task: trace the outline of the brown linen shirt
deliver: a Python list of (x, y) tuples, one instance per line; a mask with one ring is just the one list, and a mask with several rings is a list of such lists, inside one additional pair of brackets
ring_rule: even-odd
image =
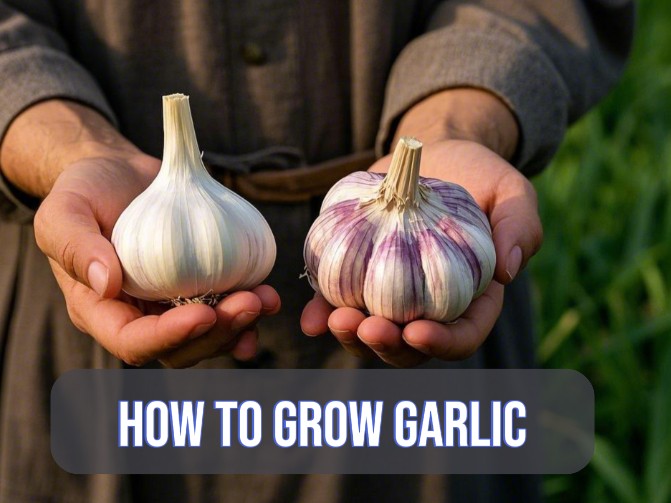
[[(207, 0), (0, 0), (0, 139), (15, 116), (37, 101), (56, 97), (76, 100), (95, 108), (112, 120), (128, 138), (151, 155), (161, 155), (161, 95), (176, 92), (189, 93), (201, 148), (235, 155), (274, 145), (299, 147), (311, 163), (375, 146), (380, 154), (386, 150), (398, 118), (414, 103), (436, 91), (457, 86), (483, 87), (500, 96), (514, 111), (521, 127), (521, 144), (514, 163), (527, 175), (542, 170), (560, 143), (566, 127), (604, 95), (622, 69), (632, 36), (633, 6), (627, 0), (451, 0), (442, 2), (426, 0), (256, 0), (243, 2)], [(83, 477), (65, 473), (52, 462), (49, 446), (49, 390), (56, 377), (71, 368), (115, 368), (120, 364), (72, 325), (45, 258), (36, 247), (31, 223), (35, 203), (4, 181), (0, 187), (0, 481), (0, 502), (46, 501), (67, 502), (158, 501), (447, 501), (509, 501), (532, 501), (538, 489), (533, 481), (517, 477), (450, 477), (403, 477), (331, 476)], [(253, 365), (263, 367), (359, 366), (363, 363), (346, 355), (329, 336), (310, 340), (299, 333), (298, 318), (311, 290), (296, 279), (302, 268), (302, 244), (314, 210), (306, 205), (260, 205), (278, 239), (278, 262), (268, 282), (277, 288), (283, 299), (283, 314), (262, 327), (261, 353)], [(474, 357), (459, 365), (471, 367), (523, 367), (532, 365), (532, 339), (526, 282), (520, 280), (507, 289), (504, 311), (490, 339)], [(208, 365), (235, 366), (235, 362), (221, 358)]]

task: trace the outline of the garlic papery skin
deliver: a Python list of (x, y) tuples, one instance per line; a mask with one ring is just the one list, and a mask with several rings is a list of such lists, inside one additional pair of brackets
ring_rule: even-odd
[(496, 259), (491, 230), (488, 220), (471, 195), (462, 187), (456, 184), (419, 176), (422, 143), (412, 138), (401, 138), (395, 150), (387, 175), (370, 172), (357, 172), (347, 176), (335, 184), (325, 197), (319, 216), (312, 225), (305, 242), (304, 255), (308, 277), (312, 286), (332, 305), (338, 307), (354, 307), (401, 324), (420, 319), (448, 322), (457, 319), (473, 300), (485, 290), (493, 277)]
[(120, 216), (113, 230), (112, 240), (123, 269), (123, 290), (130, 295), (143, 300), (176, 302), (221, 294), (231, 291), (251, 289), (261, 283), (271, 271), (276, 257), (276, 244), (269, 225), (257, 209), (248, 202), (212, 178), (203, 165), (199, 151), (187, 96), (178, 94), (163, 96), (164, 153), (160, 171), (149, 187), (134, 200)]

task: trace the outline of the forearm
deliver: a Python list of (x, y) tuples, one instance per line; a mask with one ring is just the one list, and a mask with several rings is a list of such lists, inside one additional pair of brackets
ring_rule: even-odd
[(48, 100), (31, 106), (15, 118), (0, 145), (0, 168), (7, 179), (15, 186), (27, 194), (41, 198), (47, 196), (59, 174), (69, 166), (84, 158), (102, 157), (121, 160), (134, 165), (134, 160), (143, 156), (140, 150), (118, 132), (103, 116), (93, 109), (71, 101), (61, 100)]
[(402, 136), (415, 136), (426, 144), (441, 140), (454, 139), (475, 141), (485, 146), (507, 160), (511, 160), (515, 153), (519, 140), (519, 130), (515, 117), (508, 107), (494, 95), (486, 91), (472, 88), (453, 88), (431, 95), (410, 108), (403, 116), (396, 131), (394, 143)]
[(547, 165), (563, 138), (567, 126), (601, 98), (614, 83), (621, 71), (630, 45), (633, 22), (633, 2), (604, 0), (552, 2), (537, 0), (518, 2), (507, 0), (451, 0), (436, 3), (424, 32), (406, 45), (395, 61), (389, 74), (384, 108), (376, 145), (378, 154), (390, 150), (391, 130), (410, 105), (436, 90), (467, 86), (490, 90), (513, 110), (521, 128), (519, 144), (512, 160), (517, 168), (528, 176), (539, 172)]

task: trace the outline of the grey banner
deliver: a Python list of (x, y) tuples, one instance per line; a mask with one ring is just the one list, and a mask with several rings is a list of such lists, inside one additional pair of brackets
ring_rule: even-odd
[(483, 473), (572, 473), (584, 467), (592, 457), (594, 442), (594, 391), (586, 377), (572, 370), (388, 370), (76, 370), (59, 377), (52, 390), (51, 436), (53, 457), (62, 468), (73, 473), (346, 473), (350, 474)]

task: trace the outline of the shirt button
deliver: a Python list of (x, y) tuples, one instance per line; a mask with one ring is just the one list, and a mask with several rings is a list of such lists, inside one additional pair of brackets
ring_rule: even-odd
[(241, 47), (241, 54), (244, 60), (247, 64), (257, 66), (261, 65), (266, 62), (267, 58), (266, 53), (261, 46), (253, 42), (246, 42)]

